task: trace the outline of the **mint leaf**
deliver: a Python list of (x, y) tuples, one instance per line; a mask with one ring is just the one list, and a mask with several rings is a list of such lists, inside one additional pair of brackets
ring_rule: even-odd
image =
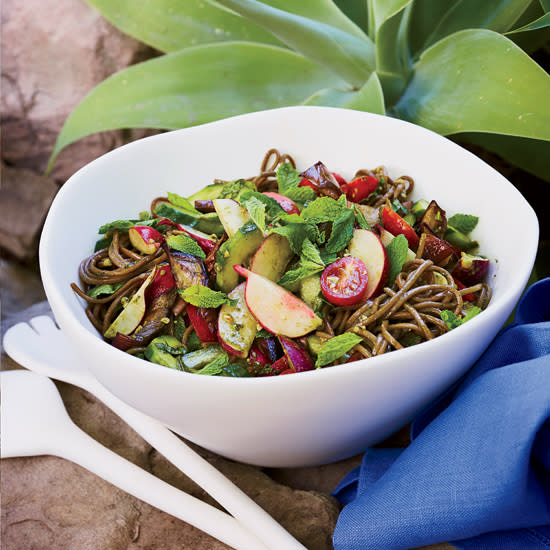
[(366, 219), (362, 211), (361, 211), (355, 204), (353, 208), (357, 224), (358, 224), (359, 228), (364, 229), (370, 230), (371, 228)]
[(273, 198), (256, 191), (248, 190), (244, 190), (241, 194), (238, 199), (238, 201), (242, 206), (246, 207), (246, 202), (252, 198), (255, 198), (266, 206), (266, 214), (272, 218), (280, 215), (284, 215), (285, 212), (277, 201)]
[(169, 248), (173, 249), (186, 254), (190, 254), (202, 259), (207, 258), (204, 252), (198, 244), (196, 240), (189, 236), (185, 234), (178, 234), (176, 235), (170, 235), (166, 237), (166, 242)]
[(441, 311), (440, 315), (441, 319), (445, 322), (449, 329), (451, 330), (463, 324), (481, 312), (481, 307), (473, 306), (463, 318), (456, 316), (453, 311), (449, 310), (445, 310)]
[(94, 252), (96, 252), (102, 249), (109, 247), (112, 241), (112, 236), (108, 236), (110, 237), (105, 237), (98, 240), (95, 244), (94, 248)]
[(299, 173), (292, 165), (293, 164), (287, 162), (279, 165), (276, 171), (276, 177), (278, 185), (279, 192), (285, 195), (290, 190), (298, 187), (301, 180), (301, 177)]
[(307, 238), (302, 242), (301, 259), (301, 264), (309, 263), (318, 267), (323, 268), (326, 266), (322, 259), (318, 248)]
[(353, 210), (347, 208), (333, 221), (332, 230), (329, 239), (325, 247), (325, 250), (330, 253), (335, 253), (344, 249), (352, 239), (355, 219)]
[(279, 220), (285, 225), (279, 225), (272, 228), (270, 232), (281, 234), (287, 238), (294, 253), (301, 254), (303, 242), (306, 238), (313, 242), (317, 240), (319, 236), (319, 231), (316, 225), (305, 220), (296, 214), (292, 214), (288, 215), (282, 215)]
[(459, 213), (454, 215), (448, 219), (448, 225), (452, 227), (458, 231), (466, 235), (470, 233), (477, 225), (479, 219), (477, 216), (466, 214), (461, 214)]
[[(337, 219), (344, 209), (348, 209), (344, 201), (344, 204), (329, 197), (319, 197), (308, 204), (306, 208), (302, 211), (301, 215), (303, 219), (314, 223), (331, 222)], [(345, 202), (345, 195), (343, 195)]]
[(229, 366), (229, 359), (228, 354), (224, 352), (218, 356), (209, 363), (203, 367), (199, 370), (195, 371), (196, 374), (199, 374), (213, 376), (218, 375), (222, 373), (225, 367)]
[(292, 288), (295, 283), (301, 280), (317, 273), (323, 270), (323, 267), (315, 267), (313, 264), (308, 266), (301, 266), (295, 269), (287, 271), (283, 276), (278, 282), (279, 285), (288, 288)]
[(158, 223), (158, 219), (149, 219), (147, 220), (116, 220), (105, 224), (101, 226), (98, 230), (98, 234), (104, 234), (108, 232), (116, 229), (126, 231), (132, 227), (137, 225), (154, 226)]
[(219, 198), (226, 198), (237, 199), (242, 192), (247, 189), (250, 190), (254, 190), (256, 189), (255, 185), (251, 182), (243, 179), (238, 179), (238, 180), (226, 182), (220, 193)]
[(334, 337), (328, 340), (324, 343), (320, 347), (315, 365), (318, 368), (331, 363), (349, 351), (357, 344), (362, 341), (361, 337), (355, 334), (348, 332)]
[(235, 305), (237, 301), (229, 299), (226, 294), (220, 291), (216, 291), (202, 285), (195, 284), (184, 290), (180, 290), (178, 291), (181, 297), (187, 302), (197, 307), (208, 308), (216, 308), (224, 304)]
[(189, 200), (175, 193), (168, 192), (167, 197), (170, 203), (178, 207), (198, 215), (200, 214), (194, 207)]
[(302, 187), (293, 188), (286, 191), (285, 196), (296, 202), (301, 203), (305, 203), (314, 200), (317, 196), (314, 190), (307, 186)]
[(386, 247), (390, 267), (387, 286), (393, 285), (396, 277), (402, 269), (402, 267), (406, 260), (408, 248), (408, 242), (404, 235), (400, 234), (392, 239)]
[(252, 220), (257, 227), (263, 232), (265, 231), (266, 227), (266, 205), (256, 197), (252, 196), (244, 203), (244, 205), (248, 212)]
[(94, 298), (101, 296), (107, 296), (115, 293), (119, 289), (123, 286), (124, 282), (121, 282), (113, 284), (103, 284), (90, 288), (86, 293), (89, 297)]

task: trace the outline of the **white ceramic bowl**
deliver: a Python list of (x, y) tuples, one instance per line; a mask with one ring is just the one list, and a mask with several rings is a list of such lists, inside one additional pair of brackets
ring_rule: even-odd
[[(40, 263), (46, 293), (58, 323), (97, 378), (125, 402), (158, 419), (193, 442), (227, 457), (256, 465), (288, 467), (325, 463), (356, 454), (404, 424), (420, 409), (460, 377), (482, 353), (512, 311), (528, 279), (535, 258), (539, 229), (534, 211), (510, 183), (487, 164), (450, 141), (423, 128), (391, 118), (349, 110), (317, 107), (292, 107), (249, 114), (140, 140), (108, 153), (75, 173), (58, 193), (46, 220), (40, 247)], [(318, 160), (348, 178), (359, 168), (386, 165), (391, 176), (410, 175), (416, 180), (414, 198), (436, 199), (449, 215), (458, 212), (479, 215), (480, 221), (473, 235), (481, 244), (481, 252), (493, 261), (489, 280), (494, 292), (489, 308), (463, 326), (429, 342), (351, 364), (280, 377), (245, 379), (210, 377), (179, 372), (129, 356), (105, 343), (86, 318), (82, 301), (70, 289), (81, 260), (91, 253), (100, 224), (117, 219), (131, 218), (148, 207), (152, 198), (172, 190), (185, 196), (218, 178), (249, 177), (257, 173), (264, 154), (272, 146), (292, 155), (302, 170)]]

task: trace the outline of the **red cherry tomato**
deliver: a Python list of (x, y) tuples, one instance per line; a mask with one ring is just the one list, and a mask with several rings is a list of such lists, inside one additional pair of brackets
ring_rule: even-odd
[(402, 234), (406, 237), (409, 246), (413, 251), (417, 250), (419, 242), (419, 237), (411, 226), (398, 214), (388, 206), (386, 205), (382, 212), (382, 219), (384, 227), (388, 232), (395, 236)]
[(308, 179), (304, 177), (303, 176), (300, 182), (299, 187), (309, 187), (312, 189), (317, 193), (318, 189), (316, 185)]
[(371, 176), (361, 176), (342, 186), (342, 189), (346, 195), (347, 199), (357, 203), (366, 198), (375, 191), (379, 184), (378, 178)]
[(367, 268), (362, 260), (354, 257), (343, 257), (326, 267), (321, 276), (321, 288), (323, 296), (332, 304), (342, 306), (346, 306), (353, 305), (361, 301), (365, 294), (367, 288), (368, 278)]
[(335, 172), (332, 172), (332, 174), (335, 179), (340, 186), (347, 185), (347, 181), (339, 174)]
[[(462, 297), (464, 301), (476, 301), (476, 299), (475, 295), (468, 293), (469, 294), (464, 294)], [(458, 289), (459, 290), (463, 290), (461, 289), (468, 288), (463, 283), (454, 277), (453, 278), (453, 279)]]

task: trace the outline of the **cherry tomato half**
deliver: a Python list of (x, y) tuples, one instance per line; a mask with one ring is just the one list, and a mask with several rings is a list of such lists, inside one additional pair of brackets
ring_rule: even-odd
[(371, 176), (361, 176), (342, 186), (342, 189), (346, 195), (346, 196), (349, 201), (357, 203), (366, 198), (375, 191), (379, 184), (378, 178)]
[(384, 227), (388, 232), (395, 236), (402, 234), (406, 237), (409, 246), (413, 251), (417, 250), (419, 242), (419, 237), (411, 226), (398, 214), (390, 207), (386, 205), (382, 212), (382, 219)]
[(326, 267), (321, 276), (321, 287), (322, 293), (326, 300), (335, 305), (346, 306), (353, 305), (361, 301), (365, 294), (367, 288), (368, 278), (367, 268), (362, 260), (354, 257), (343, 257)]

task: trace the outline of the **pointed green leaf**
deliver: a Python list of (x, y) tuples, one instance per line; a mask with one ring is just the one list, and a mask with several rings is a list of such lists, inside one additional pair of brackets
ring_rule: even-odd
[(375, 41), (377, 56), (377, 70), (387, 100), (390, 104), (394, 103), (402, 93), (409, 76), (411, 65), (408, 49), (408, 27), (411, 10), (411, 0), (395, 3), (395, 7), (401, 8), (396, 12), (391, 12), (390, 16), (382, 22), (377, 32)]
[(450, 134), (467, 131), (491, 132), (540, 139), (550, 139), (550, 76), (526, 54), (511, 41), (505, 37), (489, 30), (466, 30), (454, 34), (440, 41), (424, 53), (415, 67), (414, 75), (406, 91), (394, 108), (394, 114), (401, 118), (414, 122), (442, 134)]
[(455, 32), (465, 29), (479, 28), (492, 30), (501, 33), (505, 32), (512, 28), (515, 23), (530, 5), (531, 0), (485, 0), (481, 2), (477, 0), (459, 0), (444, 15), (425, 42), (424, 48), (428, 47), (445, 37)]
[(377, 73), (373, 73), (361, 89), (357, 92), (345, 103), (342, 106), (347, 108), (369, 112), (377, 114), (385, 114), (384, 95)]
[(97, 9), (111, 23), (124, 32), (163, 52), (172, 52), (187, 47), (216, 42), (238, 40), (283, 45), (274, 36), (257, 25), (227, 10), (210, 4), (203, 0), (156, 0), (152, 2), (147, 0), (86, 0), (88, 4)]
[[(52, 158), (68, 144), (90, 134), (106, 130), (135, 127), (178, 129), (248, 112), (300, 103), (316, 89), (328, 87), (345, 87), (344, 83), (302, 56), (286, 49), (260, 44), (228, 42), (185, 49), (180, 52), (165, 55), (128, 68), (108, 78), (88, 94), (69, 116), (57, 140)], [(273, 70), (274, 66), (285, 70)]]
[(385, 21), (391, 18), (403, 9), (412, 0), (372, 0), (372, 8), (375, 27), (377, 31)]
[(288, 46), (339, 76), (352, 85), (358, 87), (362, 85), (375, 68), (375, 58), (374, 45), (366, 36), (362, 39), (330, 25), (272, 7), (255, 0), (219, 0), (219, 3), (236, 12), (267, 29)]
[[(549, 40), (549, 34), (547, 29), (543, 27), (542, 29), (533, 30), (529, 32), (525, 32), (510, 34), (509, 38), (514, 41), (517, 45), (527, 53), (531, 55), (541, 48), (547, 47)], [(529, 7), (522, 15), (511, 30), (525, 26), (545, 15), (545, 11), (538, 0), (533, 0)]]
[(377, 73), (373, 72), (362, 88), (357, 91), (347, 91), (333, 88), (318, 90), (303, 102), (304, 105), (317, 105), (347, 108), (379, 114), (385, 114), (384, 99), (383, 91)]
[(506, 35), (509, 35), (522, 32), (537, 30), (550, 26), (550, 12), (549, 12), (532, 22), (519, 28), (513, 30), (506, 33)]
[(502, 157), (511, 164), (517, 166), (526, 172), (534, 175), (543, 180), (550, 182), (550, 141), (546, 141), (495, 134), (468, 133), (452, 136), (459, 142), (463, 141), (477, 145)]
[(366, 31), (368, 27), (368, 5), (366, 0), (356, 1), (358, 0), (335, 0), (335, 3), (348, 18), (355, 22), (358, 27)]
[(412, 8), (410, 21), (409, 46), (413, 58), (417, 58), (425, 48), (425, 44), (428, 38), (434, 29), (456, 2), (458, 0), (415, 0), (412, 4)]
[(550, 0), (539, 0), (540, 4), (542, 8), (545, 12), (550, 12)]

